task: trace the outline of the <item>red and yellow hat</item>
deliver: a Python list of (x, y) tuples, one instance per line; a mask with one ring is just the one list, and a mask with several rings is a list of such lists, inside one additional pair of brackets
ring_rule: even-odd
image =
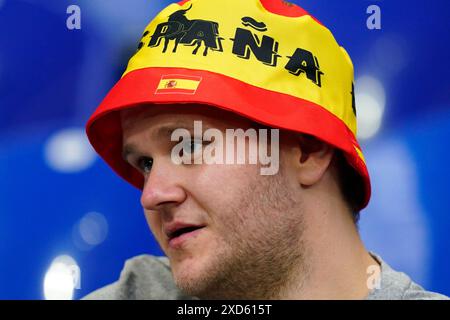
[(111, 90), (88, 121), (86, 130), (90, 142), (102, 158), (122, 177), (136, 187), (143, 189), (143, 176), (122, 159), (122, 132), (119, 111), (145, 104), (166, 104), (197, 103), (224, 109), (272, 127), (310, 134), (343, 151), (345, 158), (363, 180), (364, 196), (361, 200), (360, 209), (366, 207), (370, 198), (371, 189), (369, 176), (361, 149), (356, 139), (356, 115), (353, 88), (353, 64), (345, 49), (340, 47), (329, 30), (299, 6), (279, 0), (191, 0), (172, 4), (162, 10), (146, 28), (139, 43), (137, 52), (130, 60), (123, 76)]

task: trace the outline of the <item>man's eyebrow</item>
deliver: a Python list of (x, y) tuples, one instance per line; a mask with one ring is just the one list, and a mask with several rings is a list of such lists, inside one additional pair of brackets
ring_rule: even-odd
[[(156, 131), (152, 134), (152, 138), (158, 140), (164, 137), (170, 137), (175, 129), (185, 129), (189, 131), (194, 131), (194, 125), (193, 121), (191, 122), (179, 121), (181, 122), (171, 123), (172, 124), (162, 126), (156, 129)], [(122, 148), (122, 157), (126, 162), (129, 154), (140, 154), (138, 148), (133, 144), (125, 144)]]
[(175, 130), (180, 129), (186, 129), (189, 131), (193, 131), (194, 129), (194, 124), (193, 120), (192, 122), (178, 121), (180, 122), (177, 122), (162, 126), (157, 129), (153, 135), (156, 138), (166, 137), (170, 137)]

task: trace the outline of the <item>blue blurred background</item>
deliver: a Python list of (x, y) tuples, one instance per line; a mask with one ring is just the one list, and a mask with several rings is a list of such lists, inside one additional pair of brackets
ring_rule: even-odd
[[(86, 0), (82, 1), (18, 0), (0, 0), (0, 299), (72, 298), (72, 290), (63, 266), (81, 274), (81, 280), (73, 294), (75, 299), (116, 280), (126, 259), (141, 253), (162, 254), (148, 229), (139, 204), (139, 192), (116, 176), (92, 151), (84, 135), (85, 122), (112, 85), (118, 80), (135, 48), (146, 23), (170, 1), (159, 0)], [(450, 70), (449, 40), (450, 36), (450, 4), (447, 0), (434, 1), (296, 0), (299, 4), (330, 28), (340, 44), (346, 48), (353, 60), (355, 68), (359, 136), (372, 179), (373, 193), (370, 205), (361, 213), (360, 230), (367, 247), (381, 255), (395, 268), (406, 272), (417, 282), (431, 290), (450, 295), (450, 171), (446, 165), (450, 155), (450, 78), (447, 74)], [(66, 27), (67, 7), (74, 4), (81, 8), (81, 29), (70, 30)], [(381, 30), (369, 30), (366, 25), (368, 6), (377, 4), (381, 10)]]

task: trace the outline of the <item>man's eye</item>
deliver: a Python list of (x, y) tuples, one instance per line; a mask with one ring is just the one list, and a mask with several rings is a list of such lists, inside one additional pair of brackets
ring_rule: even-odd
[(138, 159), (137, 165), (140, 170), (145, 173), (149, 173), (152, 167), (153, 163), (153, 159), (148, 157), (142, 157)]

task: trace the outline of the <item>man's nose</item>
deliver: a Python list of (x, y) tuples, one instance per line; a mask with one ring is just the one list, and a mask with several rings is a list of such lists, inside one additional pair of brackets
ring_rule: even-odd
[(170, 170), (169, 168), (156, 165), (154, 165), (150, 172), (143, 189), (141, 196), (141, 205), (146, 210), (160, 211), (170, 206), (176, 206), (182, 203), (186, 198), (186, 193), (180, 185), (180, 176), (174, 173), (175, 170)]

